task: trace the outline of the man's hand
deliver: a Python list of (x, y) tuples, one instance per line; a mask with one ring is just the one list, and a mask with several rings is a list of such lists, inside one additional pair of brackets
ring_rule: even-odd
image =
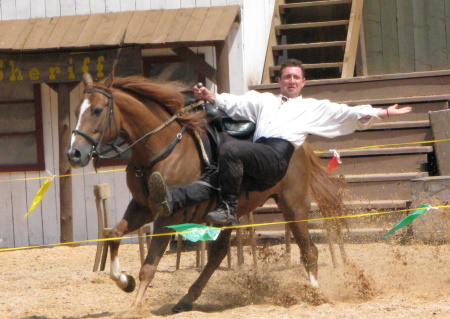
[(406, 114), (412, 111), (412, 107), (408, 106), (402, 107), (400, 108), (397, 103), (386, 108), (381, 110), (379, 116), (382, 117), (388, 117)]
[(214, 105), (215, 102), (215, 97), (216, 99), (215, 93), (209, 90), (204, 86), (199, 87), (197, 84), (195, 87), (194, 85), (194, 97), (197, 99), (202, 99), (207, 101)]

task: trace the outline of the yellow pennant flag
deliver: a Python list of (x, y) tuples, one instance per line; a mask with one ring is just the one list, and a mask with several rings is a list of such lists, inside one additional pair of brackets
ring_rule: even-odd
[(54, 179), (54, 177), (50, 178), (52, 179), (47, 179), (38, 191), (27, 213), (23, 218), (24, 219), (26, 219), (30, 214), (38, 205), (42, 200), (46, 192), (52, 183)]

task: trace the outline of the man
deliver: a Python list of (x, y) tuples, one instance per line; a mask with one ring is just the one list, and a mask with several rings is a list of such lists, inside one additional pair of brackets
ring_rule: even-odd
[[(280, 94), (248, 92), (242, 96), (227, 94), (216, 94), (204, 87), (194, 87), (194, 96), (199, 99), (203, 99), (213, 104), (235, 119), (245, 119), (256, 123), (254, 142), (235, 140), (227, 142), (221, 146), (218, 158), (219, 171), (218, 176), (222, 198), (215, 210), (206, 216), (206, 222), (223, 225), (238, 224), (236, 214), (238, 197), (241, 186), (245, 182), (246, 190), (263, 191), (273, 186), (281, 180), (286, 173), (291, 156), (295, 149), (301, 146), (310, 133), (330, 138), (351, 133), (358, 129), (365, 129), (381, 118), (405, 114), (412, 110), (409, 106), (401, 108), (396, 104), (384, 109), (373, 108), (369, 105), (350, 107), (344, 104), (331, 103), (329, 100), (303, 99), (300, 93), (306, 82), (302, 62), (290, 58), (281, 65), (279, 78)], [(180, 200), (171, 199), (172, 190), (167, 188), (160, 174), (154, 173), (149, 180), (150, 195), (156, 203), (163, 206), (166, 213), (170, 213), (171, 204)], [(189, 190), (192, 184), (184, 187)]]

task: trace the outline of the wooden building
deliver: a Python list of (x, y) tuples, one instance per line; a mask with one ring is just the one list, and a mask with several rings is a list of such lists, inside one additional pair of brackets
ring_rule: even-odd
[[(67, 173), (61, 159), (68, 133), (75, 124), (73, 112), (83, 91), (79, 83), (81, 71), (89, 70), (98, 78), (106, 76), (115, 60), (119, 60), (119, 72), (171, 78), (174, 68), (185, 75), (182, 80), (190, 85), (201, 79), (215, 90), (241, 94), (250, 89), (263, 90), (276, 90), (275, 78), (277, 65), (286, 57), (300, 57), (308, 66), (308, 78), (313, 79), (305, 89), (305, 94), (343, 101), (371, 100), (376, 105), (385, 105), (399, 98), (422, 105), (434, 99), (435, 110), (449, 108), (445, 96), (450, 95), (447, 82), (450, 59), (450, 27), (450, 1), (360, 0), (299, 1), (259, 0), (42, 0), (0, 0), (0, 183), (0, 247), (16, 247), (52, 244), (69, 239), (61, 231), (61, 213), (69, 207), (73, 225), (73, 240), (78, 241), (97, 238), (97, 220), (93, 186), (104, 182), (110, 184), (113, 195), (110, 204), (113, 224), (120, 219), (130, 199), (125, 182), (123, 163), (111, 163), (104, 173), (96, 173), (92, 167), (71, 171), (72, 177), (56, 177), (40, 205), (27, 219), (23, 218), (46, 177)], [(346, 47), (351, 47), (351, 68), (341, 80), (346, 60)], [(427, 79), (425, 92), (417, 94), (421, 79)], [(426, 157), (434, 151), (429, 150), (418, 152)], [(330, 149), (317, 141), (317, 149)], [(396, 87), (402, 92), (399, 96), (392, 93)], [(408, 123), (423, 129), (423, 123)], [(380, 94), (387, 85), (389, 93)], [(406, 87), (401, 79), (409, 79)], [(355, 3), (360, 11), (353, 11)], [(430, 71), (427, 75), (416, 73)]]

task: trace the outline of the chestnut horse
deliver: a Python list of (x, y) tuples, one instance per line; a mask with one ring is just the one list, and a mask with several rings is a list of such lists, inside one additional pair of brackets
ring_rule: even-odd
[[(108, 78), (102, 83), (95, 83), (87, 72), (83, 77), (85, 90), (77, 110), (78, 121), (66, 154), (73, 168), (86, 166), (102, 145), (113, 141), (119, 136), (131, 146), (131, 156), (126, 174), (127, 182), (132, 198), (121, 221), (110, 232), (111, 238), (119, 238), (149, 222), (154, 222), (154, 235), (172, 232), (165, 226), (189, 222), (202, 224), (204, 215), (211, 206), (207, 201), (194, 208), (175, 212), (169, 217), (158, 216), (156, 206), (148, 198), (147, 179), (153, 171), (160, 171), (169, 185), (187, 184), (199, 178), (205, 165), (195, 136), (205, 124), (204, 112), (180, 112), (184, 105), (182, 88), (172, 83), (158, 83), (142, 77)], [(313, 195), (323, 216), (340, 215), (344, 207), (339, 195), (339, 182), (319, 162), (317, 157), (306, 144), (294, 152), (286, 176), (275, 186), (263, 192), (242, 193), (239, 199), (238, 216), (242, 216), (263, 205), (268, 198), (274, 198), (288, 223), (301, 252), (301, 260), (314, 287), (318, 287), (318, 251), (311, 239), (306, 222), (292, 222), (307, 219), (310, 208), (309, 193)], [(227, 254), (227, 246), (232, 229), (224, 228), (216, 240), (211, 243), (206, 266), (189, 290), (173, 308), (174, 313), (191, 310), (194, 302), (199, 296), (210, 278)], [(139, 273), (139, 285), (133, 306), (141, 305), (147, 288), (155, 275), (158, 264), (166, 249), (171, 237), (162, 235), (153, 237), (148, 253)], [(110, 276), (123, 291), (132, 292), (135, 287), (135, 281), (133, 277), (124, 273), (120, 266), (118, 255), (120, 240), (110, 240), (111, 259)], [(177, 143), (173, 148), (166, 152), (167, 146)]]

